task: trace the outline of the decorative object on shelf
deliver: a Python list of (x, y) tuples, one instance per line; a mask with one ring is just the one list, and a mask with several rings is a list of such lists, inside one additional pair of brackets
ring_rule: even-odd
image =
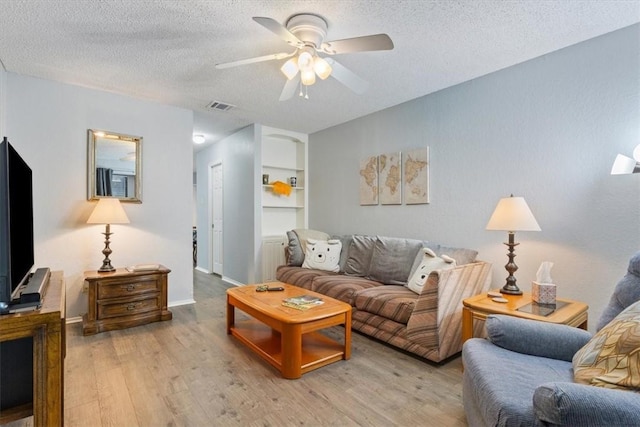
[(360, 205), (378, 205), (378, 185), (379, 181), (378, 166), (378, 156), (371, 156), (361, 161), (359, 167), (359, 174), (360, 178), (359, 183), (359, 191)]
[(429, 147), (406, 151), (402, 157), (404, 185), (404, 194), (405, 204), (424, 204), (429, 203)]
[(612, 175), (629, 174), (640, 173), (640, 145), (635, 147), (633, 154), (633, 159), (628, 157), (621, 154), (618, 154), (614, 162), (611, 172)]
[(296, 187), (297, 185), (297, 177), (294, 176), (289, 178), (289, 182), (291, 187)]
[(506, 280), (506, 285), (499, 291), (504, 294), (521, 295), (522, 291), (517, 287), (514, 275), (518, 268), (514, 261), (515, 256), (514, 249), (519, 244), (514, 242), (514, 231), (540, 231), (541, 229), (523, 197), (514, 197), (512, 194), (511, 197), (500, 199), (486, 227), (487, 230), (493, 230), (508, 231), (509, 241), (503, 244), (508, 245), (509, 251), (507, 255), (509, 260), (505, 267), (509, 274)]
[(109, 256), (112, 252), (109, 246), (111, 233), (110, 228), (110, 224), (123, 224), (130, 223), (125, 211), (122, 207), (119, 199), (115, 198), (101, 198), (98, 202), (87, 221), (88, 224), (106, 224), (104, 235), (105, 235), (105, 247), (102, 252), (105, 256), (103, 263), (98, 272), (111, 272), (116, 270), (111, 264)]
[(268, 185), (269, 183), (269, 174), (263, 174), (262, 177), (262, 184), (264, 185)]
[(395, 152), (378, 156), (379, 168), (379, 195), (380, 203), (384, 205), (399, 205), (402, 201), (402, 186), (401, 163), (401, 152)]
[(280, 181), (276, 181), (272, 183), (272, 191), (277, 194), (280, 195), (284, 195), (288, 196), (291, 194), (292, 188), (290, 185), (284, 182)]

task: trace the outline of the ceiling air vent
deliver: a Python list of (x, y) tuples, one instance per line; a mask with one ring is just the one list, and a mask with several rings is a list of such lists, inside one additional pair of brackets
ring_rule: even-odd
[(206, 108), (209, 110), (218, 111), (228, 111), (236, 106), (233, 105), (217, 101), (213, 101), (208, 104), (207, 104)]

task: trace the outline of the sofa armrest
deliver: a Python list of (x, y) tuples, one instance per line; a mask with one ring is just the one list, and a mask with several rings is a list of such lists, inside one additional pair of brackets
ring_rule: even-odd
[(462, 301), (467, 298), (487, 291), (491, 284), (492, 265), (483, 261), (478, 261), (446, 270), (436, 270), (430, 274), (424, 287), (416, 302), (414, 309), (407, 325), (407, 338), (423, 346), (437, 348), (439, 354), (437, 362), (448, 357), (461, 351), (462, 345), (461, 341)]
[(588, 342), (592, 335), (586, 331), (570, 326), (519, 318), (506, 315), (488, 315), (485, 324), (488, 336), (492, 343), (500, 347), (519, 353), (568, 361), (572, 361), (573, 355)]
[(636, 392), (617, 389), (610, 389), (582, 384), (563, 382), (554, 382), (540, 385), (534, 392), (533, 401), (534, 412), (537, 418), (547, 423), (556, 425), (607, 426), (623, 426), (638, 425), (640, 410), (640, 398)]

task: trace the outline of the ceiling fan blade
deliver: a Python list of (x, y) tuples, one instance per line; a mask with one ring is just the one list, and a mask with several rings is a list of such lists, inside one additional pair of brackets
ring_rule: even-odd
[(298, 87), (300, 80), (300, 74), (298, 73), (295, 77), (290, 80), (287, 80), (281, 93), (279, 100), (284, 101), (289, 99), (293, 96), (295, 92)]
[(253, 20), (264, 27), (277, 35), (289, 44), (299, 48), (304, 47), (304, 43), (300, 40), (285, 27), (278, 22), (271, 18), (265, 17), (253, 17)]
[(272, 60), (276, 60), (288, 58), (294, 55), (295, 51), (292, 53), (281, 53), (273, 54), (257, 57), (234, 61), (225, 63), (216, 64), (215, 68), (219, 69), (223, 69), (248, 64), (267, 61)]
[(394, 49), (394, 45), (388, 34), (378, 34), (376, 35), (372, 35), (352, 38), (332, 41), (322, 43), (321, 50), (329, 55), (338, 54), (369, 51), (390, 50)]
[(332, 69), (331, 77), (334, 78), (357, 94), (363, 94), (367, 90), (369, 83), (361, 78), (338, 62), (331, 58), (324, 58), (331, 65)]

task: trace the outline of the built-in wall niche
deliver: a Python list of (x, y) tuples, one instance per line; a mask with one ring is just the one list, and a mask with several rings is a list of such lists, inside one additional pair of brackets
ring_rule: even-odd
[(96, 200), (103, 197), (115, 197), (124, 202), (142, 203), (142, 137), (101, 130), (88, 129), (88, 178), (87, 191), (89, 200)]

